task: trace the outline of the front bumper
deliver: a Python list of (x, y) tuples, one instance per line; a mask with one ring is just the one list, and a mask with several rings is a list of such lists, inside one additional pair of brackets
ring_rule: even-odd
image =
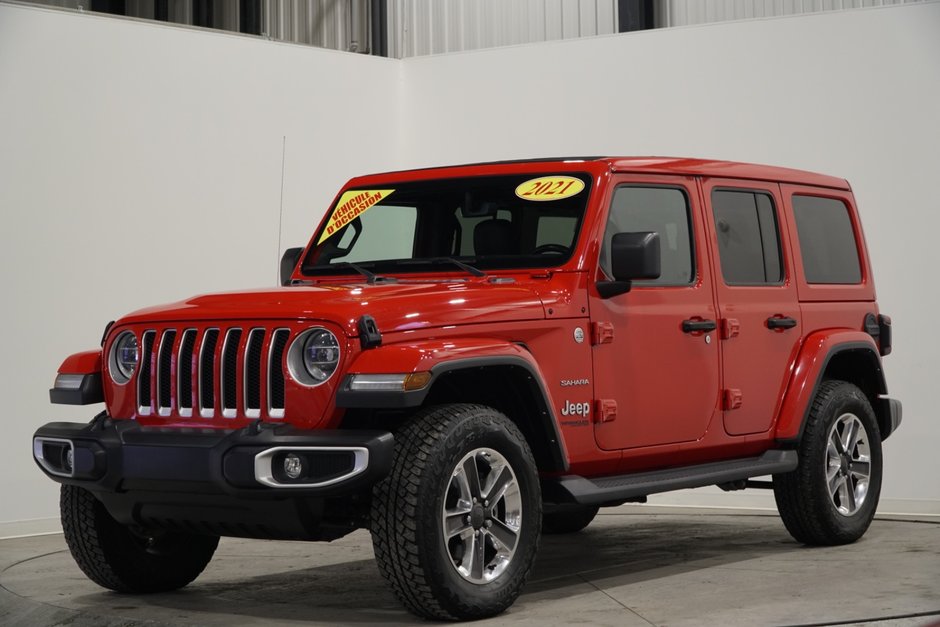
[[(116, 519), (125, 524), (186, 528), (210, 533), (256, 537), (323, 538), (320, 523), (341, 509), (339, 517), (351, 520), (354, 516), (350, 503), (367, 503), (372, 485), (386, 476), (390, 470), (394, 439), (390, 432), (346, 430), (300, 430), (288, 425), (269, 425), (260, 423), (238, 430), (144, 427), (133, 421), (114, 421), (102, 415), (89, 424), (50, 422), (36, 431), (33, 440), (34, 459), (46, 475), (60, 483), (80, 486), (92, 491)], [(286, 469), (301, 474), (292, 480)], [(284, 463), (289, 454), (299, 459)]]
[[(144, 427), (132, 421), (114, 421), (101, 417), (89, 424), (51, 422), (38, 429), (33, 438), (34, 460), (52, 480), (98, 490), (119, 492), (138, 489), (177, 492), (217, 492), (245, 498), (281, 498), (287, 492), (300, 496), (329, 496), (352, 493), (369, 487), (387, 474), (390, 468), (394, 438), (389, 432), (342, 430), (298, 430), (289, 425), (250, 427), (234, 430)], [(277, 465), (290, 454), (301, 457), (302, 476), (292, 479)]]

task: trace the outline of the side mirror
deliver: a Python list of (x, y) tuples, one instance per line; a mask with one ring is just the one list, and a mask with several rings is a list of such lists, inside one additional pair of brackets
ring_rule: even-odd
[(655, 232), (630, 232), (615, 234), (612, 239), (610, 252), (611, 270), (614, 280), (600, 282), (596, 285), (601, 296), (607, 298), (630, 291), (634, 279), (657, 279), (661, 274), (661, 254), (659, 234)]
[(291, 248), (286, 250), (283, 255), (280, 264), (280, 282), (282, 286), (288, 286), (291, 282), (291, 276), (299, 260), (304, 248), (300, 247), (296, 248)]

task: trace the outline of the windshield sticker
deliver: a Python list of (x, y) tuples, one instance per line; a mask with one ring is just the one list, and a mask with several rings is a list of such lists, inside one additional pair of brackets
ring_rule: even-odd
[(545, 176), (526, 181), (515, 188), (515, 194), (520, 198), (532, 201), (549, 201), (565, 199), (578, 194), (584, 189), (585, 185), (580, 179), (568, 176)]
[(339, 200), (319, 240), (318, 245), (358, 217), (373, 206), (383, 200), (395, 191), (394, 189), (384, 189), (382, 190), (358, 190), (346, 191)]

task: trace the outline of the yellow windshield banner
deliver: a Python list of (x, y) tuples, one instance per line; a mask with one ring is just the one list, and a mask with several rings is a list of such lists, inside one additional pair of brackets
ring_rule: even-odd
[(344, 192), (337, 204), (319, 240), (318, 245), (341, 229), (370, 208), (384, 199), (395, 191), (394, 189), (385, 189), (383, 190), (354, 190)]
[(555, 175), (557, 176), (547, 176), (531, 179), (517, 186), (515, 192), (519, 198), (532, 201), (549, 201), (565, 199), (578, 194), (584, 189), (585, 185), (580, 179), (568, 176)]

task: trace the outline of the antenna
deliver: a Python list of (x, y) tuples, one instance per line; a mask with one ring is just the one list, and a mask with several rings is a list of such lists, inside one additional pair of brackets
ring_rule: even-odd
[(276, 284), (280, 286), (280, 254), (282, 233), (283, 211), (284, 183), (285, 167), (286, 145), (286, 135), (282, 137), (282, 162), (281, 175), (280, 200), (278, 230), (278, 237), (276, 255), (276, 265), (277, 271)]

